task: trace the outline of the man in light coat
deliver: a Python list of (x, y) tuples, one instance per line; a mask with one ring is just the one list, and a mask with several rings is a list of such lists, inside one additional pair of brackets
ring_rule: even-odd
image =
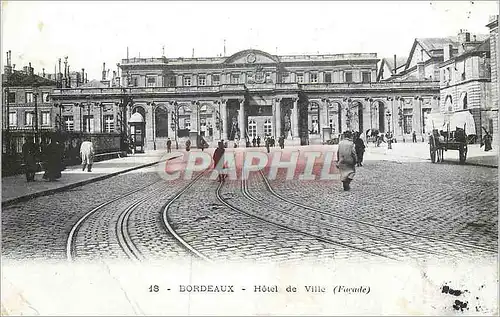
[(349, 130), (344, 133), (344, 138), (339, 142), (337, 155), (338, 167), (340, 171), (341, 176), (341, 180), (343, 184), (343, 189), (347, 192), (350, 188), (350, 183), (353, 179), (355, 174), (355, 166), (358, 160), (354, 144), (352, 140), (352, 134)]
[(82, 164), (83, 166), (82, 171), (85, 171), (85, 169), (88, 165), (88, 172), (91, 172), (94, 156), (94, 150), (93, 145), (90, 139), (86, 139), (81, 145), (80, 150), (80, 155), (82, 160)]

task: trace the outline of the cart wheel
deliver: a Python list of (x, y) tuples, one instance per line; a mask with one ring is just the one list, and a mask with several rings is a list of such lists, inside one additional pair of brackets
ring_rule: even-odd
[(464, 145), (460, 147), (459, 152), (459, 162), (462, 164), (464, 164), (466, 160), (468, 148), (467, 149), (467, 145)]
[(430, 158), (432, 163), (435, 163), (436, 161), (436, 150), (435, 141), (433, 137), (432, 136), (429, 138), (429, 142)]

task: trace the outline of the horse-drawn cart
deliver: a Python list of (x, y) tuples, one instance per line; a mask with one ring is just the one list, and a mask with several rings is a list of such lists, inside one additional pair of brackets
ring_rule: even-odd
[(460, 112), (457, 112), (450, 116), (447, 116), (443, 114), (429, 114), (427, 117), (427, 126), (432, 128), (432, 132), (429, 136), (429, 144), (430, 158), (433, 163), (443, 161), (444, 157), (444, 151), (455, 150), (459, 152), (459, 161), (462, 165), (466, 161), (468, 149), (468, 136), (475, 135), (475, 124), (472, 116), (469, 111), (464, 111)]

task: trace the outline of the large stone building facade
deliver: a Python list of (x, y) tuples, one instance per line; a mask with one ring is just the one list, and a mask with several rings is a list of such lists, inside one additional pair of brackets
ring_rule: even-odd
[[(257, 50), (245, 50), (228, 57), (198, 58), (132, 58), (122, 60), (120, 65), (122, 77), (117, 87), (110, 87), (109, 83), (94, 87), (82, 87), (78, 89), (53, 89), (52, 101), (63, 109), (63, 118), (73, 118), (73, 129), (81, 129), (91, 124), (96, 132), (108, 127), (117, 130), (141, 135), (147, 149), (164, 147), (168, 137), (181, 141), (200, 135), (209, 142), (220, 140), (251, 139), (256, 136), (284, 136), (288, 144), (302, 145), (323, 143), (346, 130), (365, 131), (374, 127), (382, 132), (393, 131), (399, 139), (415, 130), (423, 134), (423, 112), (438, 108), (439, 86), (435, 81), (376, 82), (378, 58), (376, 54), (353, 54), (276, 56)], [(144, 123), (139, 132), (126, 121), (135, 113), (139, 113)]]

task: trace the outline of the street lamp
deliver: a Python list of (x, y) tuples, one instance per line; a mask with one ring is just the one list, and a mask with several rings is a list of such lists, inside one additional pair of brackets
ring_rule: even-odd
[(170, 103), (173, 104), (174, 108), (174, 110), (172, 114), (172, 122), (174, 126), (175, 140), (176, 144), (176, 148), (177, 150), (179, 149), (178, 140), (179, 119), (179, 108), (182, 106), (177, 103), (177, 102), (174, 101)]
[(58, 123), (59, 121), (59, 125), (58, 129), (61, 131), (65, 128), (63, 124), (62, 109), (63, 111), (64, 105), (56, 103), (54, 105), (55, 108), (59, 108), (59, 118)]
[(392, 115), (389, 109), (387, 109), (386, 114), (388, 126), (388, 134), (387, 132), (388, 138), (387, 142), (388, 146), (388, 149), (392, 149), (392, 136), (390, 124), (391, 115)]

